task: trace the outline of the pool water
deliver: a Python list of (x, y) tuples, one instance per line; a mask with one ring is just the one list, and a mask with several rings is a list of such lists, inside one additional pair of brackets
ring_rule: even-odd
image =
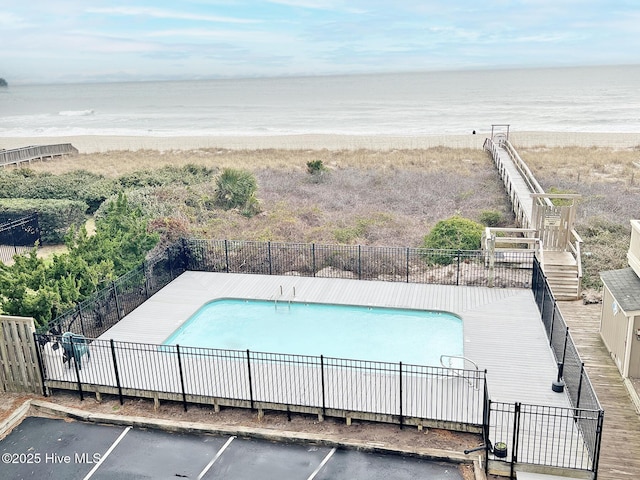
[(307, 355), (390, 362), (402, 362), (410, 364), (440, 366), (440, 355), (463, 356), (463, 330), (462, 319), (449, 313), (417, 310), (324, 304), (312, 304), (234, 299), (224, 299), (210, 302), (204, 305), (167, 339), (163, 344), (199, 347)]

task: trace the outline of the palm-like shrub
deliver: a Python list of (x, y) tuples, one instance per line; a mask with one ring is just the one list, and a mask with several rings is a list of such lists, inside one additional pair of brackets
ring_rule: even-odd
[(259, 203), (256, 197), (257, 181), (252, 173), (244, 170), (232, 169), (229, 168), (224, 170), (217, 179), (216, 184), (215, 203), (219, 206), (226, 210), (233, 209), (237, 209), (244, 215), (251, 216), (259, 212)]

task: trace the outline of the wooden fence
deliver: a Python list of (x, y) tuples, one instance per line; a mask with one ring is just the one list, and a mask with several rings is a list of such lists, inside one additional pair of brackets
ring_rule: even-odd
[(35, 146), (30, 146), (16, 149), (4, 150), (0, 150), (0, 166), (15, 165), (25, 162), (29, 162), (33, 160), (42, 160), (46, 158), (51, 158), (71, 154), (77, 154), (78, 150), (70, 144), (62, 144)]
[(0, 316), (0, 382), (4, 392), (21, 392), (42, 394), (42, 380), (37, 351), (34, 338), (35, 326), (33, 318), (6, 316)]

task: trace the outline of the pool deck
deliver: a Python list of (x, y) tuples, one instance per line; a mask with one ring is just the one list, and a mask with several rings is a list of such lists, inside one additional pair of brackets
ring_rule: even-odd
[(550, 389), (558, 371), (531, 290), (459, 286), (448, 286), (341, 279), (200, 272), (187, 272), (176, 279), (102, 335), (100, 339), (157, 344), (161, 343), (205, 303), (215, 299), (232, 298), (357, 305), (446, 311), (461, 316), (464, 327), (464, 355), (488, 371), (489, 392), (493, 401), (571, 407), (566, 393), (555, 393)]

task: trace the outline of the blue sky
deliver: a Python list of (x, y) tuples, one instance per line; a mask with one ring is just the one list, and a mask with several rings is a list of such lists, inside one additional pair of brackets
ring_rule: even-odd
[(163, 0), (3, 0), (0, 5), (0, 76), (12, 83), (31, 83), (297, 75), (519, 67), (561, 66), (640, 63), (640, 0), (394, 0), (273, 0), (269, 1)]

